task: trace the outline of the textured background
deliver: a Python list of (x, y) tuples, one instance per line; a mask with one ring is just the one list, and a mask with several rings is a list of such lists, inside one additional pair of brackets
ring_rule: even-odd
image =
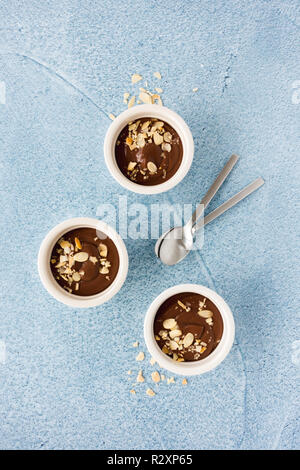
[[(47, 449), (72, 448), (127, 449), (299, 448), (299, 425), (297, 410), (300, 346), (297, 318), (296, 222), (296, 196), (299, 178), (300, 55), (299, 44), (300, 15), (298, 1), (171, 0), (142, 2), (69, 0), (46, 1), (9, 1), (0, 4), (0, 83), (1, 233), (0, 391), (0, 447)], [(210, 207), (214, 207), (261, 174), (267, 183), (258, 192), (206, 229), (204, 249), (173, 268), (163, 267), (153, 256), (154, 241), (126, 241), (130, 259), (130, 272), (123, 290), (107, 305), (83, 311), (67, 308), (50, 297), (40, 283), (36, 266), (38, 248), (47, 231), (62, 220), (75, 216), (95, 216), (100, 203), (117, 202), (120, 193), (133, 202), (197, 202), (232, 152), (239, 153), (242, 159)], [(160, 384), (155, 399), (145, 396), (146, 384), (140, 385), (136, 396), (131, 396), (127, 369), (138, 370), (132, 341), (139, 340), (144, 351), (142, 327), (146, 307), (163, 289), (180, 282), (200, 282), (218, 291), (232, 307), (236, 322), (236, 340), (230, 355), (213, 373), (189, 379), (189, 386)], [(138, 71), (154, 86), (153, 71), (161, 71), (164, 103), (181, 114), (192, 129), (196, 146), (194, 163), (185, 181), (167, 194), (150, 197), (134, 195), (119, 187), (105, 168), (102, 150), (104, 136), (110, 121), (107, 114), (123, 111), (122, 92), (133, 90), (129, 76)], [(147, 377), (152, 370), (148, 357), (143, 367)]]

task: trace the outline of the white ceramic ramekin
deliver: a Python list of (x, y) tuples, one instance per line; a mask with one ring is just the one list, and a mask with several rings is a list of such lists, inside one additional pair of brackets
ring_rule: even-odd
[[(228, 354), (232, 346), (235, 333), (235, 325), (232, 313), (229, 307), (223, 299), (215, 292), (205, 286), (194, 284), (182, 284), (170, 288), (161, 293), (152, 303), (147, 311), (144, 323), (144, 335), (146, 344), (150, 354), (157, 362), (160, 366), (176, 374), (189, 376), (202, 374), (211, 370), (218, 366), (225, 358)], [(200, 294), (209, 299), (216, 305), (220, 312), (223, 320), (223, 334), (220, 342), (216, 349), (208, 356), (202, 360), (190, 362), (176, 362), (161, 351), (155, 339), (153, 326), (155, 317), (159, 307), (166, 300), (172, 296), (183, 292), (192, 292)]]
[[(194, 149), (193, 137), (189, 128), (183, 119), (175, 112), (163, 106), (152, 104), (144, 104), (135, 106), (121, 113), (111, 124), (106, 134), (104, 142), (104, 155), (106, 164), (111, 174), (120, 185), (136, 193), (145, 194), (157, 194), (169, 190), (177, 185), (185, 176), (189, 170), (193, 159)], [(182, 142), (183, 148), (183, 156), (181, 164), (175, 175), (163, 183), (151, 186), (144, 186), (131, 181), (122, 174), (116, 162), (115, 155), (115, 145), (118, 137), (123, 128), (130, 122), (143, 117), (148, 117), (157, 118), (171, 125), (177, 132)]]
[[(73, 218), (63, 222), (56, 226), (47, 234), (42, 243), (39, 251), (38, 260), (38, 269), (41, 280), (47, 291), (57, 300), (71, 307), (82, 308), (92, 307), (100, 305), (109, 300), (120, 290), (125, 281), (128, 270), (128, 256), (125, 244), (117, 232), (111, 227), (102, 221), (91, 218)], [(85, 227), (94, 228), (106, 234), (114, 243), (118, 251), (119, 257), (119, 269), (116, 277), (110, 286), (102, 292), (98, 294), (90, 296), (78, 296), (66, 291), (57, 283), (52, 274), (50, 266), (50, 259), (53, 248), (56, 242), (66, 233), (72, 230), (81, 227)]]

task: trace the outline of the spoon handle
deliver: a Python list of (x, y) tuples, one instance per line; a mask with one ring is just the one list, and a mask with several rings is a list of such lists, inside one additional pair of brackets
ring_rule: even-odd
[(208, 205), (219, 189), (237, 162), (239, 158), (238, 156), (233, 154), (228, 161), (220, 173), (203, 198), (190, 219), (186, 226), (192, 228), (195, 224), (197, 220), (203, 213), (205, 209)]
[(227, 201), (206, 216), (204, 218), (199, 225), (194, 227), (195, 231), (201, 227), (206, 225), (215, 219), (234, 206), (239, 202), (256, 190), (264, 184), (264, 180), (260, 177), (259, 177)]

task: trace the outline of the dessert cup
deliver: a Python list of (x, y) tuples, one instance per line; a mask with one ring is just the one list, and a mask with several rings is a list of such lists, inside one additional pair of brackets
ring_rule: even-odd
[[(182, 284), (170, 288), (162, 292), (151, 304), (146, 314), (144, 324), (144, 334), (146, 345), (151, 355), (161, 367), (173, 373), (186, 376), (199, 375), (209, 371), (218, 366), (225, 358), (228, 354), (232, 346), (235, 332), (235, 326), (233, 316), (231, 310), (222, 297), (212, 290), (204, 286), (196, 284)], [(163, 304), (163, 302), (172, 296), (184, 292), (197, 293), (211, 300), (218, 309), (222, 317), (223, 323), (223, 333), (220, 342), (216, 348), (206, 357), (197, 361), (183, 362), (179, 362), (175, 361), (161, 350), (156, 341), (154, 333), (154, 320), (159, 307)]]
[[(118, 183), (127, 189), (136, 193), (145, 194), (158, 194), (169, 190), (176, 186), (185, 176), (189, 170), (192, 163), (194, 151), (194, 144), (191, 132), (184, 120), (175, 112), (163, 106), (152, 104), (144, 104), (135, 106), (121, 113), (111, 124), (106, 134), (104, 142), (104, 155), (106, 164), (111, 174)], [(183, 148), (183, 154), (181, 163), (175, 174), (169, 179), (163, 183), (147, 186), (133, 182), (126, 177), (121, 171), (116, 161), (115, 154), (115, 145), (120, 133), (129, 122), (142, 118), (156, 118), (169, 124), (177, 133), (181, 140)]]
[[(38, 260), (38, 269), (41, 280), (47, 291), (57, 300), (72, 307), (81, 308), (93, 307), (104, 303), (111, 299), (120, 290), (126, 279), (128, 268), (128, 256), (125, 244), (117, 232), (107, 224), (96, 219), (90, 218), (74, 218), (65, 221), (56, 226), (47, 234), (42, 243), (39, 251)], [(118, 251), (119, 257), (119, 268), (116, 276), (113, 282), (103, 291), (97, 294), (89, 296), (79, 296), (68, 292), (61, 287), (54, 278), (51, 271), (50, 262), (51, 254), (54, 246), (59, 239), (65, 234), (70, 231), (82, 227), (89, 227), (100, 231), (107, 235), (114, 243)]]

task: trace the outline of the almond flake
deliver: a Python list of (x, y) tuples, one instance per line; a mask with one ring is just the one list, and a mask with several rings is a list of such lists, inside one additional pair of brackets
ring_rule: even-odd
[(135, 167), (137, 164), (137, 162), (130, 161), (127, 167), (128, 172), (129, 171), (132, 171)]
[(185, 304), (183, 304), (179, 299), (177, 302), (179, 306), (185, 310), (187, 310), (187, 308)]
[(156, 371), (151, 374), (152, 379), (155, 383), (159, 383), (160, 381), (160, 375), (158, 371)]
[(155, 130), (163, 128), (164, 124), (164, 122), (162, 121), (158, 121), (154, 123), (151, 129), (151, 131), (153, 131), (154, 133)]
[(83, 262), (87, 261), (89, 257), (88, 253), (84, 252), (79, 252), (74, 255), (74, 260), (78, 262)]
[(136, 361), (143, 361), (145, 357), (143, 352), (139, 352), (139, 353), (136, 358)]
[(160, 336), (164, 339), (166, 339), (168, 335), (168, 332), (165, 330), (160, 330), (159, 332), (159, 336)]
[(171, 145), (168, 143), (164, 143), (166, 142), (162, 143), (161, 147), (163, 151), (165, 151), (170, 152), (171, 150)]
[(147, 163), (147, 167), (149, 171), (149, 172), (153, 174), (157, 172), (157, 167), (153, 162), (149, 162)]
[(151, 122), (152, 121), (146, 121), (142, 124), (141, 129), (142, 130), (143, 130), (147, 129)]
[(206, 319), (213, 317), (213, 312), (209, 310), (199, 310), (197, 314), (203, 318), (207, 318)]
[(144, 103), (147, 104), (152, 104), (152, 100), (151, 95), (147, 94), (149, 93), (141, 92), (139, 95), (140, 100)]
[(172, 351), (176, 350), (178, 349), (178, 345), (177, 342), (176, 342), (172, 340), (170, 342), (170, 347)]
[(193, 344), (194, 340), (194, 335), (191, 333), (187, 333), (184, 339), (183, 344), (185, 348), (187, 348)]
[(78, 249), (82, 249), (82, 246), (80, 241), (76, 236), (75, 239), (75, 244)]
[(169, 334), (170, 338), (173, 339), (177, 337), (180, 337), (182, 335), (182, 331), (181, 330), (175, 329), (176, 330), (171, 330)]
[(145, 143), (145, 139), (143, 135), (144, 134), (139, 133), (137, 137), (137, 142), (136, 142), (139, 148), (143, 148), (144, 147), (146, 142)]
[(81, 280), (81, 275), (80, 277), (79, 273), (75, 272), (72, 277), (73, 281), (77, 282)]
[(170, 329), (174, 328), (177, 324), (176, 320), (174, 318), (170, 318), (165, 320), (164, 319), (163, 326), (165, 329)]
[(145, 380), (144, 376), (143, 378), (142, 370), (140, 370), (137, 377), (136, 381), (139, 383), (143, 383)]
[(147, 395), (152, 397), (155, 396), (155, 393), (152, 389), (148, 388), (146, 392)]
[(131, 108), (135, 103), (135, 101), (136, 97), (134, 96), (132, 96), (129, 101), (128, 104), (128, 108)]
[(134, 74), (131, 76), (131, 80), (132, 84), (134, 84), (140, 81), (141, 79), (142, 81), (142, 76), (138, 74)]
[(108, 250), (107, 251), (107, 246), (105, 244), (101, 243), (100, 243), (98, 247), (99, 252), (101, 257), (102, 257), (106, 258)]
[(69, 242), (65, 240), (63, 240), (59, 242), (59, 244), (63, 249), (68, 248), (71, 246)]
[(154, 77), (158, 78), (156, 79), (161, 79), (161, 74), (158, 72), (154, 72)]
[(99, 271), (100, 274), (107, 274), (109, 273), (109, 269), (108, 268), (104, 266), (105, 267), (102, 267)]
[(163, 138), (165, 142), (170, 143), (172, 140), (172, 134), (169, 132), (165, 132), (163, 136)]
[(155, 132), (153, 136), (154, 143), (157, 145), (161, 145), (163, 143), (164, 137), (157, 132)]

